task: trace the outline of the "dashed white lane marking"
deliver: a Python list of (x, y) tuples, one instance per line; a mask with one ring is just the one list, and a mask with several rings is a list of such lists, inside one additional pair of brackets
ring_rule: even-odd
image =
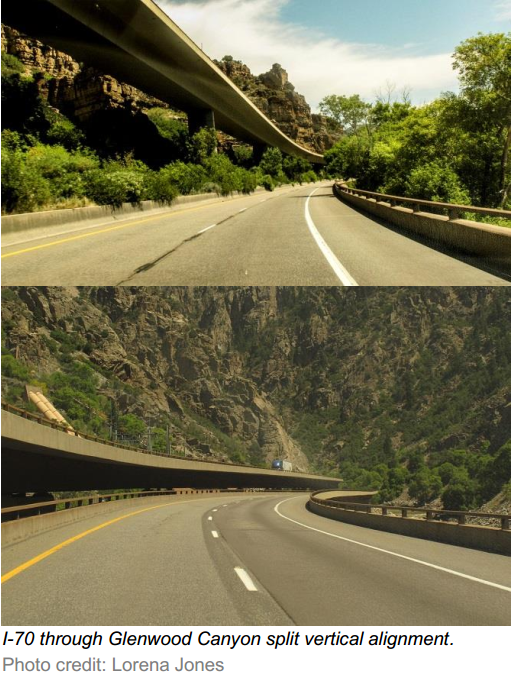
[(248, 209), (246, 208), (239, 210), (239, 213), (242, 213), (246, 211)]
[(223, 507), (227, 507), (229, 505), (225, 504), (224, 503)]
[(216, 224), (212, 224), (214, 225), (210, 225), (210, 226), (199, 231), (198, 234), (202, 234), (212, 229), (218, 225)]
[(212, 511), (213, 513), (218, 511), (218, 509), (213, 509)]
[(284, 503), (290, 500), (288, 499), (277, 504), (274, 509), (279, 516), (288, 521), (313, 531), (344, 541), (396, 557), (460, 577), (472, 581), (506, 591), (511, 593), (511, 588), (506, 586), (488, 581), (427, 562), (374, 546), (341, 536), (336, 534), (321, 530), (292, 519), (284, 515), (279, 511), (279, 507)]
[(208, 521), (212, 521), (213, 519), (212, 515), (211, 517), (210, 515), (208, 518)]
[(305, 218), (310, 231), (318, 246), (329, 264), (338, 278), (344, 286), (359, 286), (355, 280), (338, 260), (317, 229), (312, 219), (309, 206), (311, 197), (321, 188), (319, 188), (312, 191), (307, 200), (305, 206)]
[(218, 538), (219, 537), (219, 533), (216, 531), (211, 531), (212, 535), (214, 538)]
[(258, 591), (258, 590), (254, 583), (248, 574), (244, 569), (239, 567), (235, 567), (234, 569), (236, 573), (248, 591), (254, 592)]

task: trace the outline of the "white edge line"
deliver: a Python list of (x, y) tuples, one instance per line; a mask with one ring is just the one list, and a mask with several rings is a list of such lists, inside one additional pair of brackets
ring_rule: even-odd
[(318, 246), (329, 264), (338, 278), (344, 286), (359, 286), (355, 280), (343, 266), (334, 254), (317, 229), (312, 219), (309, 208), (310, 198), (321, 188), (317, 188), (308, 196), (305, 206), (305, 218), (310, 231)]
[(394, 552), (364, 543), (322, 530), (313, 527), (292, 519), (282, 514), (279, 510), (280, 505), (290, 500), (289, 498), (277, 504), (274, 508), (275, 512), (284, 519), (310, 530), (344, 541), (367, 548), (380, 552), (428, 567), (472, 581), (506, 591), (511, 593), (511, 588), (475, 577), (430, 563)]
[(216, 531), (212, 531), (211, 533), (214, 538), (219, 538), (219, 533)]
[(198, 234), (202, 234), (212, 229), (218, 225), (216, 224), (212, 224), (214, 225), (210, 225), (210, 226), (199, 231)]
[(236, 573), (248, 591), (254, 592), (258, 591), (258, 590), (254, 583), (248, 574), (244, 569), (239, 567), (235, 567), (234, 569)]

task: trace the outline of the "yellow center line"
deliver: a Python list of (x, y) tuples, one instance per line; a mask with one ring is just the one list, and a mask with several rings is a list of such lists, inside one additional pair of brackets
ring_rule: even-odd
[(193, 498), (193, 500), (174, 502), (153, 506), (135, 511), (118, 517), (96, 526), (72, 537), (56, 545), (10, 571), (1, 577), (1, 583), (3, 584), (17, 575), (55, 553), (65, 547), (99, 530), (109, 526), (127, 518), (152, 510), (180, 504), (191, 503), (198, 500)]
[[(166, 216), (163, 214), (141, 220), (133, 221), (128, 223), (102, 229), (96, 231), (65, 238), (48, 243), (30, 247), (2, 255), (0, 259), (3, 259), (39, 250), (66, 243), (71, 242), (122, 229), (161, 219)], [(211, 204), (175, 211), (169, 214), (168, 217), (196, 211), (211, 208)], [(249, 198), (247, 197), (241, 197), (228, 200), (213, 205), (221, 205), (224, 203), (229, 203)], [(5, 248), (9, 248), (8, 244)], [(43, 240), (45, 237), (41, 237)]]

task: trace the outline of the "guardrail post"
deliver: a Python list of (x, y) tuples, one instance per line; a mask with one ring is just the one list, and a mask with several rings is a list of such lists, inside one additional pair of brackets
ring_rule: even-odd
[(504, 530), (510, 530), (510, 518), (508, 517), (503, 517), (501, 520), (501, 529)]
[(367, 513), (370, 514), (372, 513), (372, 507), (370, 506), (368, 506), (366, 510)]
[(431, 510), (427, 510), (426, 513), (426, 520), (431, 521), (434, 519), (434, 512)]
[(421, 207), (420, 204), (414, 204), (413, 207), (413, 212), (416, 213), (420, 212), (421, 211)]
[(408, 516), (408, 509), (401, 509), (401, 517), (403, 518), (407, 518)]
[(459, 219), (460, 213), (459, 209), (449, 209), (448, 213), (449, 219), (450, 221)]
[(463, 525), (466, 524), (466, 515), (464, 514), (460, 514), (458, 517), (458, 523), (459, 525)]
[(382, 510), (382, 515), (385, 516), (388, 514), (388, 509), (386, 507), (382, 507), (381, 512)]

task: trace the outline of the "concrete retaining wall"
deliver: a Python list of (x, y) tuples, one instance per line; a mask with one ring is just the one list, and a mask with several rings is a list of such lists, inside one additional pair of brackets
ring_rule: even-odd
[(339, 521), (383, 531), (480, 550), (511, 556), (511, 531), (467, 525), (461, 525), (445, 522), (387, 516), (365, 513), (330, 507), (326, 507), (309, 500), (308, 509), (318, 515)]
[(415, 212), (411, 209), (402, 207), (393, 207), (386, 203), (353, 195), (340, 190), (336, 184), (333, 191), (337, 197), (344, 202), (401, 228), (428, 238), (450, 247), (462, 253), (478, 257), (489, 265), (494, 266), (507, 273), (511, 273), (511, 228), (487, 225), (466, 220), (450, 220), (445, 216), (424, 212)]

